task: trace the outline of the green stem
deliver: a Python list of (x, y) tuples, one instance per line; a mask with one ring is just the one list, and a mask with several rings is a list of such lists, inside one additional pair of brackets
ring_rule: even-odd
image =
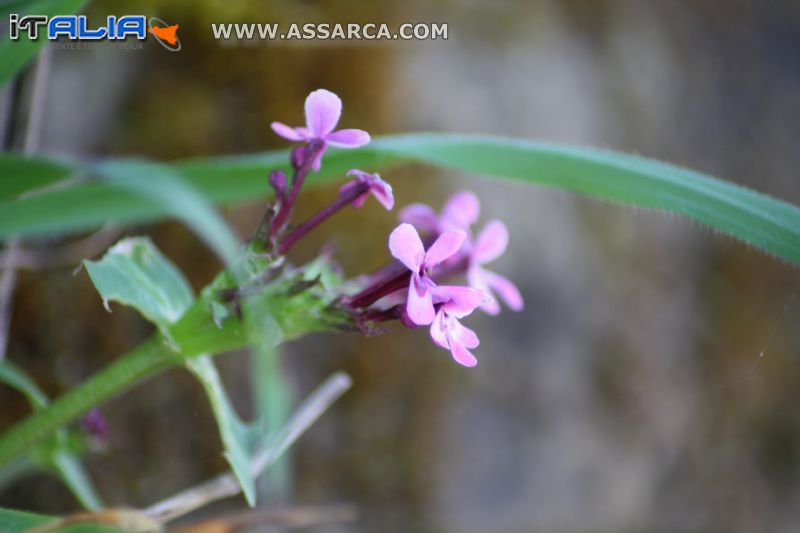
[(46, 408), (38, 411), (15, 425), (0, 436), (0, 465), (7, 463), (35, 443), (51, 434), (59, 428), (74, 420), (94, 406), (122, 392), (141, 380), (152, 375), (158, 371), (178, 363), (182, 360), (176, 352), (170, 350), (160, 335), (155, 335), (96, 374), (54, 401)]
[[(282, 363), (282, 355), (279, 349), (264, 342), (253, 348), (253, 370), (251, 379), (258, 416), (266, 435), (277, 435), (285, 426), (291, 414), (292, 404), (292, 391)], [(267, 501), (274, 504), (284, 503), (289, 499), (291, 491), (291, 466), (289, 456), (284, 456), (258, 479), (258, 501)]]

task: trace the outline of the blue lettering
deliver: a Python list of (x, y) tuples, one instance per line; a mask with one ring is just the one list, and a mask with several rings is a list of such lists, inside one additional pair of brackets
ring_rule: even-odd
[(146, 17), (140, 16), (129, 15), (120, 17), (116, 25), (113, 39), (119, 40), (123, 40), (129, 35), (142, 40), (146, 38)]
[(107, 19), (108, 38), (112, 40), (116, 38), (116, 18), (114, 15), (107, 16)]
[(48, 39), (55, 40), (60, 35), (65, 35), (71, 39), (75, 39), (77, 36), (77, 25), (75, 16), (55, 16), (50, 19), (48, 26)]
[(108, 29), (103, 27), (93, 30), (87, 28), (88, 24), (87, 18), (84, 14), (78, 17), (78, 36), (80, 39), (93, 40), (99, 40), (105, 38), (108, 34)]

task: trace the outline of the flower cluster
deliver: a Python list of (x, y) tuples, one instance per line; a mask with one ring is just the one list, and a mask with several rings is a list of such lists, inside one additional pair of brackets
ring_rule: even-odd
[[(524, 307), (522, 297), (512, 281), (483, 267), (504, 253), (508, 243), (508, 230), (500, 220), (492, 220), (474, 238), (471, 227), (479, 219), (480, 207), (477, 196), (464, 190), (452, 196), (438, 214), (426, 204), (411, 204), (399, 212), (400, 223), (389, 235), (388, 248), (395, 261), (365, 279), (359, 292), (342, 296), (340, 303), (362, 331), (372, 332), (376, 323), (397, 320), (409, 327), (429, 326), (433, 343), (449, 351), (458, 363), (470, 367), (478, 363), (471, 351), (479, 345), (478, 334), (460, 323), (477, 308), (493, 316), (501, 312), (497, 297), (513, 310), (518, 311)], [(328, 145), (341, 148), (357, 148), (370, 142), (369, 133), (355, 129), (335, 130), (341, 116), (342, 104), (337, 95), (320, 88), (308, 95), (305, 105), (306, 126), (294, 128), (278, 122), (272, 123), (273, 131), (286, 139), (306, 143), (292, 150), (291, 158), (294, 174), (290, 183), (281, 171), (272, 171), (269, 181), (275, 192), (275, 205), (270, 209), (254, 239), (269, 252), (281, 257), (301, 238), (344, 207), (360, 208), (371, 194), (388, 211), (394, 207), (392, 187), (378, 176), (355, 168), (347, 173), (355, 179), (342, 186), (335, 201), (305, 222), (290, 228), (289, 223), (302, 183), (309, 172), (319, 170)], [(466, 278), (467, 285), (446, 284), (447, 280), (460, 277)]]

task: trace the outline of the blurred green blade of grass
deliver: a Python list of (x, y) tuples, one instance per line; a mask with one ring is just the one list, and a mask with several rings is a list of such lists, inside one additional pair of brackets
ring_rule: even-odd
[[(7, 35), (0, 38), (0, 87), (7, 82), (33, 58), (41, 47), (46, 43), (50, 43), (46, 36), (42, 36), (40, 31), (40, 36), (35, 40), (31, 40), (25, 35), (13, 41)], [(88, 0), (34, 0), (25, 2), (12, 1), (7, 5), (0, 6), (0, 14), (5, 20), (11, 12), (23, 15), (44, 15), (49, 16), (74, 14), (82, 9)]]
[(49, 159), (42, 157), (28, 157), (21, 154), (8, 153), (0, 155), (0, 202), (12, 200), (26, 193), (34, 192), (42, 188), (73, 176), (81, 168), (73, 163)]
[(180, 175), (168, 166), (144, 161), (126, 160), (110, 160), (95, 167), (95, 171), (113, 185), (144, 199), (152, 201), (165, 212), (181, 220), (214, 250), (224, 262), (230, 264), (237, 255), (239, 247), (238, 239), (222, 217), (216, 211), (205, 196), (199, 192)]
[[(366, 148), (351, 151), (333, 150), (326, 155), (322, 171), (313, 175), (312, 183), (343, 176), (350, 167), (373, 171), (392, 162), (420, 162), (471, 173), (508, 178), (544, 186), (564, 189), (615, 202), (680, 214), (793, 263), (800, 263), (800, 209), (786, 202), (711, 176), (658, 161), (611, 151), (488, 136), (471, 136), (448, 134), (404, 134), (379, 138)], [(121, 223), (159, 219), (169, 214), (164, 207), (146, 198), (134, 198), (123, 191), (109, 189), (107, 185), (90, 182), (59, 190), (53, 190), (0, 205), (0, 238), (66, 234), (98, 227), (110, 221)], [(252, 200), (268, 195), (267, 174), (271, 168), (285, 167), (286, 151), (253, 155), (214, 157), (173, 162), (171, 167), (210, 202), (227, 204)]]

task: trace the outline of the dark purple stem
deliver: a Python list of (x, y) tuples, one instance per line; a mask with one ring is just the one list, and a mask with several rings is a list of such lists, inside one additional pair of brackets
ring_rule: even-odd
[(291, 248), (293, 244), (323, 222), (342, 209), (349, 205), (358, 198), (369, 191), (369, 185), (366, 183), (357, 183), (342, 194), (331, 204), (298, 226), (284, 239), (280, 243), (277, 250), (277, 255), (283, 255)]
[(288, 222), (294, 209), (295, 203), (307, 175), (310, 171), (314, 161), (320, 152), (325, 146), (323, 141), (317, 140), (313, 140), (305, 147), (301, 164), (296, 167), (292, 180), (291, 186), (286, 197), (285, 202), (281, 202), (280, 210), (272, 221), (270, 228), (269, 235), (270, 239), (276, 235)]
[(375, 284), (352, 297), (347, 304), (354, 308), (365, 308), (384, 296), (388, 295), (395, 291), (408, 287), (410, 282), (411, 272), (406, 269), (405, 271), (395, 277), (384, 280)]

